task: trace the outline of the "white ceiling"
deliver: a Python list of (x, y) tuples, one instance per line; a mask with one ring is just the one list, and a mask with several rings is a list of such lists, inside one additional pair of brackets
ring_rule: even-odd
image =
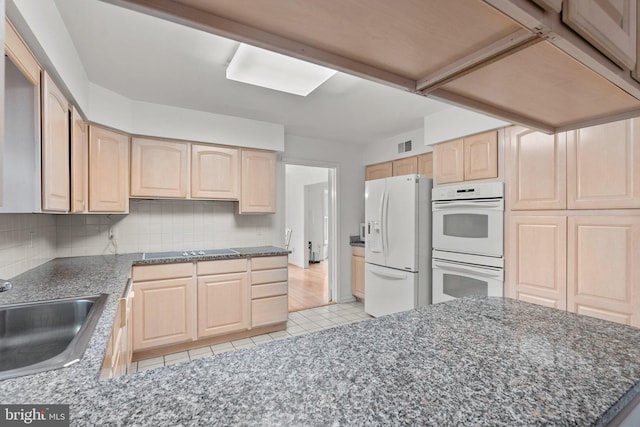
[(57, 6), (83, 63), (90, 81), (134, 100), (156, 103), (283, 124), (286, 133), (331, 140), (365, 143), (382, 139), (423, 126), (423, 117), (449, 107), (443, 103), (339, 72), (305, 98), (225, 79), (225, 67), (238, 46), (237, 42), (95, 0), (54, 0)]

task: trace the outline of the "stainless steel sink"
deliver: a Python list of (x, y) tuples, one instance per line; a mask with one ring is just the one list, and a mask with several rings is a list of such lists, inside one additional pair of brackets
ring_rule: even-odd
[(159, 259), (178, 258), (183, 258), (187, 259), (196, 257), (200, 256), (221, 255), (236, 255), (239, 253), (235, 250), (223, 248), (225, 249), (196, 250), (194, 251), (175, 251), (161, 252), (143, 253), (143, 260)]
[(0, 380), (69, 366), (80, 360), (87, 346), (107, 299), (107, 294), (51, 300), (29, 303), (13, 304), (0, 306)]

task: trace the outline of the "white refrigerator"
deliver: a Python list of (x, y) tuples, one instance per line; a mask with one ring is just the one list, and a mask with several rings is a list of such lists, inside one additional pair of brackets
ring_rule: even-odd
[(431, 303), (431, 198), (432, 180), (420, 175), (405, 175), (369, 181), (365, 182), (365, 312), (375, 317), (417, 308)]

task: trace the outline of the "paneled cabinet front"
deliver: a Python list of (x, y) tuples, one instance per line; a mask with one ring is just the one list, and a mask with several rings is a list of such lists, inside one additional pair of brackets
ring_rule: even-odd
[(398, 176), (410, 174), (418, 174), (418, 160), (416, 156), (411, 157), (392, 161), (392, 168), (393, 176)]
[(247, 330), (250, 326), (250, 292), (249, 275), (247, 271), (247, 260), (242, 258), (229, 260), (205, 261), (197, 262), (197, 283), (198, 287), (197, 300), (198, 309), (197, 334), (198, 338), (204, 338), (229, 333)]
[(446, 183), (459, 182), (464, 180), (464, 144), (462, 138), (444, 143), (438, 144), (434, 146), (434, 178), (437, 184), (442, 184)]
[(512, 216), (510, 222), (510, 243), (511, 251), (507, 258), (508, 266), (509, 281), (515, 288), (515, 297), (520, 300), (566, 311), (567, 305), (566, 268), (567, 222), (567, 216)]
[(238, 273), (198, 276), (198, 338), (200, 338), (245, 330), (250, 326), (250, 293), (248, 276), (246, 272)]
[(235, 148), (221, 147), (212, 145), (198, 144), (191, 144), (191, 197), (202, 199), (215, 199), (238, 200), (240, 191), (240, 157), (239, 150)]
[(131, 197), (173, 198), (187, 198), (187, 187), (189, 144), (184, 142), (178, 142), (134, 137), (131, 141)]
[(551, 135), (519, 127), (512, 127), (509, 133), (509, 176), (508, 180), (510, 201), (510, 209), (516, 210), (566, 209), (566, 198), (567, 194), (566, 179), (566, 133)]
[(640, 261), (640, 216), (568, 216), (568, 233), (567, 310), (573, 312), (633, 326), (640, 327)]
[(356, 247), (352, 247), (351, 268), (351, 274), (352, 294), (357, 297), (363, 299), (365, 298), (364, 279), (365, 269), (364, 252), (364, 248)]
[(567, 204), (569, 209), (597, 209), (640, 208), (640, 119), (635, 118), (581, 129), (567, 133), (567, 189), (568, 197)]
[(73, 106), (71, 118), (71, 212), (76, 213), (80, 213), (87, 212), (89, 208), (88, 200), (89, 196), (88, 187), (89, 183), (88, 168), (89, 157), (88, 152), (89, 147), (88, 128), (88, 124), (82, 120), (77, 110)]
[[(193, 277), (189, 277), (159, 280), (134, 282), (133, 317), (133, 347), (134, 351), (170, 345), (194, 340), (196, 336), (195, 332), (194, 315), (196, 308), (196, 293), (194, 286)], [(191, 264), (188, 271), (192, 271)]]
[(393, 176), (393, 162), (389, 161), (390, 162), (386, 162), (367, 166), (365, 171), (366, 173), (365, 180), (369, 181), (370, 180), (380, 179), (389, 177)]
[(54, 212), (68, 212), (70, 208), (70, 166), (69, 151), (70, 147), (69, 132), (69, 103), (50, 77), (48, 73), (43, 72), (42, 83), (42, 210)]
[(90, 126), (89, 131), (89, 208), (90, 212), (121, 213), (129, 212), (129, 136), (96, 126)]
[(239, 213), (276, 213), (276, 153), (267, 151), (243, 149), (241, 151), (241, 197), (239, 205)]

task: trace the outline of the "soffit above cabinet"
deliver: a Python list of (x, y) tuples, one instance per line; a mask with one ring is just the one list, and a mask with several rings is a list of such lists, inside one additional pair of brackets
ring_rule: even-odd
[[(291, 0), (102, 0), (212, 33), (303, 59), (409, 91), (446, 100), (454, 104), (551, 133), (557, 131), (640, 114), (640, 85), (623, 76), (603, 77), (575, 60), (565, 52), (573, 53), (571, 47), (561, 47), (564, 52), (542, 41), (548, 39), (557, 47), (565, 42), (562, 36), (569, 33), (558, 28), (559, 17), (556, 2), (517, 0), (420, 0), (349, 0), (299, 1)], [(608, 66), (584, 62), (600, 73)], [(547, 11), (541, 8), (552, 2)], [(546, 56), (536, 57), (541, 51)]]

